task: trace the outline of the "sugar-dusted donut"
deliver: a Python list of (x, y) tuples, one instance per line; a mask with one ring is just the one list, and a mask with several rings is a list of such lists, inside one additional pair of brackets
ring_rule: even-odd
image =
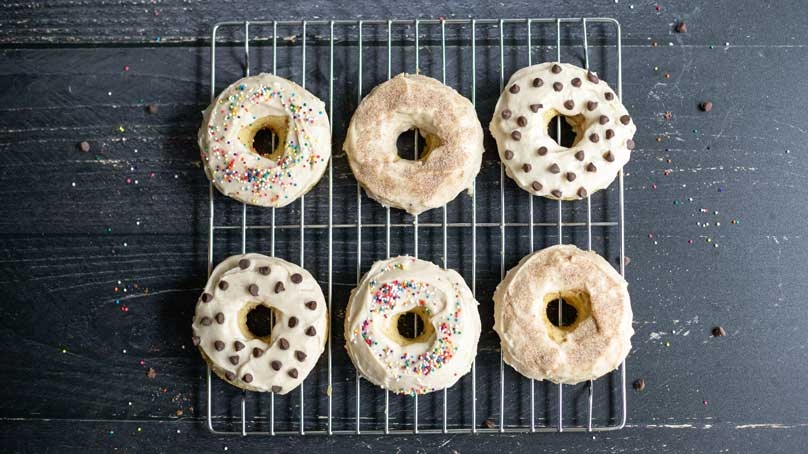
[[(291, 81), (269, 74), (261, 74), (238, 80), (223, 91), (203, 113), (203, 121), (198, 133), (198, 141), (206, 174), (219, 191), (228, 196), (248, 204), (271, 207), (282, 207), (292, 202), (310, 190), (319, 180), (327, 167), (331, 152), (331, 138), (329, 122), (323, 101)], [(275, 149), (269, 154), (259, 154), (254, 145), (256, 133), (269, 128), (277, 137)]]
[[(193, 324), (193, 340), (214, 372), (229, 383), (244, 389), (285, 394), (299, 385), (314, 367), (324, 348), (328, 335), (328, 314), (323, 293), (315, 279), (305, 269), (281, 259), (253, 253), (228, 257), (214, 269), (197, 304)], [(270, 310), (274, 315), (274, 325), (270, 325)]]
[[(500, 96), (489, 128), (498, 145), (499, 153), (507, 174), (523, 189), (533, 194), (555, 199), (570, 200), (583, 198), (610, 185), (621, 168), (628, 162), (634, 143), (632, 139), (636, 128), (627, 111), (610, 87), (593, 73), (573, 65), (550, 62), (523, 68), (513, 74)], [(548, 133), (548, 124), (557, 115), (564, 116), (577, 135), (574, 144), (571, 148), (560, 146)]]
[[(442, 269), (432, 263), (405, 256), (375, 262), (352, 293), (346, 312), (345, 327), (346, 347), (350, 358), (360, 374), (373, 383), (392, 392), (409, 395), (422, 394), (452, 386), (459, 378), (469, 372), (475, 356), (481, 328), (477, 302), (460, 275), (451, 269)], [(425, 329), (415, 338), (404, 337), (398, 330), (399, 317), (411, 317), (413, 312), (418, 315)]]
[[(631, 306), (626, 281), (610, 264), (595, 252), (581, 250), (571, 245), (560, 245), (541, 250), (523, 258), (517, 266), (510, 270), (495, 291), (495, 330), (500, 336), (504, 361), (524, 376), (539, 380), (549, 380), (557, 383), (572, 384), (599, 377), (618, 367), (630, 351), (630, 339), (633, 334)], [(565, 302), (566, 316), (562, 315), (562, 323), (558, 323), (558, 310), (559, 298)]]
[[(422, 75), (400, 74), (390, 80), (377, 86), (362, 101), (352, 117), (343, 146), (355, 177), (370, 197), (384, 205), (403, 209), (414, 215), (450, 202), (462, 191), (471, 188), (475, 177), (480, 169), (483, 152), (483, 132), (472, 103), (449, 87), (434, 79)], [(416, 128), (424, 138), (425, 145), (416, 161), (398, 157), (396, 144), (400, 133)]]

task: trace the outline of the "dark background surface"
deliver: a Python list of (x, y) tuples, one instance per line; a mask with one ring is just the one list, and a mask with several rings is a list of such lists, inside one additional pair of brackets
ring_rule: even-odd
[[(656, 452), (804, 452), (808, 436), (806, 269), (806, 121), (808, 49), (804, 22), (808, 8), (803, 2), (620, 2), (512, 2), (507, 4), (407, 2), (260, 3), (232, 2), (19, 2), (0, 5), (0, 286), (0, 340), (4, 362), (0, 372), (0, 439), (4, 452), (104, 451), (147, 452), (267, 450), (381, 451)], [(627, 272), (635, 315), (633, 349), (628, 361), (628, 382), (642, 377), (648, 385), (641, 393), (630, 389), (627, 428), (607, 434), (566, 434), (303, 437), (211, 436), (204, 427), (204, 364), (190, 344), (190, 319), (206, 273), (208, 194), (195, 143), (200, 111), (209, 99), (209, 29), (222, 19), (358, 18), (372, 18), (610, 16), (623, 25), (623, 99), (637, 123), (637, 149), (626, 169)], [(498, 417), (497, 339), (492, 330), (490, 295), (499, 278), (499, 230), (490, 228), (479, 231), (477, 289), (484, 329), (479, 351), (477, 422)], [(355, 68), (343, 64), (335, 69), (335, 217), (355, 222), (354, 182), (338, 146), (356, 101)], [(355, 231), (339, 230), (334, 246), (333, 307), (337, 326), (355, 277)], [(498, 161), (490, 139), (478, 185), (478, 220), (498, 221)], [(334, 410), (337, 425), (351, 427), (353, 372), (335, 341), (334, 395), (344, 396)], [(485, 126), (498, 94), (499, 65), (494, 52), (478, 66), (477, 109)], [(325, 359), (307, 382), (306, 428), (322, 428)], [(508, 426), (525, 425), (527, 382), (507, 370)], [(306, 267), (326, 283), (328, 254), (324, 230), (307, 231)], [(327, 96), (320, 31), (313, 29), (307, 76), (316, 95)], [(471, 261), (468, 230), (452, 229), (449, 238), (449, 265), (467, 276)], [(220, 429), (235, 429), (239, 394), (220, 384), (216, 389)], [(527, 228), (508, 228), (505, 262), (508, 269), (531, 249)], [(327, 223), (327, 185), (324, 180), (306, 199), (306, 223)], [(222, 47), (217, 88), (241, 76), (240, 47)], [(385, 253), (383, 230), (364, 231), (363, 269)], [(528, 199), (508, 180), (508, 222), (525, 222)], [(554, 425), (554, 388), (538, 384), (539, 425)], [(452, 425), (467, 427), (468, 379), (452, 395)], [(298, 262), (297, 230), (278, 231), (276, 255)], [(592, 198), (595, 219), (614, 220), (615, 187)], [(231, 229), (218, 236), (215, 261), (240, 250), (240, 232)], [(284, 429), (295, 430), (297, 392), (275, 404)], [(439, 230), (422, 229), (421, 255), (440, 263)], [(239, 225), (241, 207), (217, 197), (217, 224)], [(614, 263), (615, 229), (595, 229), (594, 245)], [(365, 425), (372, 429), (381, 394), (363, 383)], [(283, 40), (278, 75), (299, 80), (293, 69), (295, 43)], [(412, 228), (393, 229), (392, 254), (412, 252)], [(435, 41), (425, 41), (421, 70), (436, 77), (438, 70)], [(536, 37), (533, 62), (553, 59), (552, 34)], [(554, 227), (535, 228), (535, 249), (558, 242)], [(247, 249), (269, 252), (269, 233), (251, 230)], [(449, 220), (468, 220), (470, 201), (464, 196), (450, 206)], [(536, 200), (536, 222), (552, 222), (556, 217), (555, 204)], [(267, 45), (254, 51), (253, 72), (272, 69)], [(365, 197), (363, 222), (383, 222), (383, 211)], [(428, 425), (441, 397), (423, 398), (421, 418)], [(581, 203), (565, 205), (565, 221), (580, 221), (585, 212)], [(386, 77), (385, 68), (368, 68), (364, 91)], [(296, 223), (299, 204), (277, 212), (279, 224)], [(250, 224), (268, 224), (270, 210), (248, 209)], [(250, 399), (250, 411), (260, 422), (266, 403), (263, 397)], [(508, 54), (505, 75), (526, 63), (524, 56)], [(581, 230), (567, 229), (563, 241), (586, 245)], [(336, 53), (349, 56), (351, 32), (347, 30)], [(409, 421), (409, 406), (403, 400), (393, 422)], [(596, 408), (609, 408), (609, 385), (596, 398)], [(459, 71), (457, 89), (470, 97), (468, 77)], [(449, 63), (468, 64), (462, 52), (449, 51)], [(592, 52), (593, 61), (615, 64), (608, 53)], [(709, 99), (716, 105), (709, 114), (698, 110), (699, 102)], [(415, 65), (404, 50), (398, 73)], [(579, 424), (574, 407), (566, 412), (565, 424)], [(563, 60), (579, 64), (581, 53), (572, 49)], [(712, 327), (724, 326), (727, 337), (711, 337)], [(676, 22), (686, 21), (688, 33), (674, 33)], [(81, 140), (92, 144), (89, 153), (78, 150)], [(615, 73), (604, 71), (603, 78), (614, 85)], [(580, 397), (581, 386), (565, 390)], [(439, 210), (422, 220), (439, 220)], [(394, 213), (395, 223), (410, 219)]]

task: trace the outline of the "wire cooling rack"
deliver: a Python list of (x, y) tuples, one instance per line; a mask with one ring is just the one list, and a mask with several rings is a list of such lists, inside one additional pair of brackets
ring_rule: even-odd
[[(618, 239), (617, 268), (625, 275), (623, 172), (619, 173), (617, 186), (577, 202), (548, 201), (516, 190), (497, 160), (498, 175), (484, 170), (474, 183), (472, 196), (427, 213), (425, 220), (380, 207), (365, 197), (357, 183), (334, 180), (336, 153), (330, 160), (326, 179), (313, 192), (286, 208), (261, 209), (250, 224), (246, 203), (233, 213), (236, 202), (225, 198), (209, 186), (208, 276), (214, 264), (214, 250), (225, 249), (222, 257), (239, 252), (256, 252), (250, 232), (269, 235), (269, 254), (275, 256), (277, 246), (298, 243), (288, 258), (304, 267), (308, 242), (323, 247), (314, 255), (328, 257), (322, 273), (313, 272), (326, 292), (331, 326), (326, 352), (304, 384), (285, 397), (240, 391), (205, 373), (207, 429), (216, 434), (240, 435), (541, 432), (556, 431), (609, 431), (624, 428), (627, 414), (625, 366), (596, 381), (574, 386), (537, 382), (521, 377), (504, 364), (496, 336), (484, 324), (480, 352), (470, 374), (450, 389), (424, 396), (402, 397), (371, 386), (360, 377), (345, 355), (337, 355), (344, 342), (341, 330), (348, 289), (335, 297), (336, 286), (355, 286), (372, 261), (391, 256), (394, 243), (403, 252), (419, 257), (419, 230), (429, 249), (438, 253), (445, 268), (456, 255), (467, 257), (456, 264), (483, 307), (492, 303), (478, 295), (478, 271), (498, 268), (499, 279), (504, 278), (509, 253), (511, 265), (535, 248), (535, 229), (543, 231), (548, 246), (554, 233), (560, 245), (567, 235), (584, 235), (586, 248), (593, 249), (593, 229), (603, 230), (599, 252), (605, 256), (608, 243)], [(222, 86), (259, 68), (294, 80), (307, 89), (307, 74), (315, 74), (315, 94), (326, 101), (333, 132), (335, 110), (346, 119), (366, 92), (368, 79), (374, 85), (400, 72), (422, 72), (429, 68), (440, 68), (427, 74), (453, 86), (478, 107), (478, 93), (484, 92), (487, 105), (495, 102), (506, 80), (506, 58), (518, 67), (538, 61), (562, 61), (563, 51), (583, 51), (574, 62), (590, 69), (591, 48), (603, 55), (591, 66), (610, 82), (622, 99), (622, 57), (620, 24), (612, 18), (528, 18), (520, 19), (237, 21), (216, 23), (211, 33), (210, 98), (217, 94), (217, 69), (228, 74)], [(355, 283), (335, 282), (335, 237), (355, 258)], [(602, 193), (599, 211), (607, 220), (592, 221), (593, 198)], [(271, 49), (271, 62), (255, 62), (255, 53)], [(217, 63), (217, 48), (228, 49), (229, 63)], [(515, 254), (513, 244), (526, 240), (530, 249)], [(594, 388), (605, 381), (605, 397), (596, 400)], [(411, 153), (418, 158), (419, 138), (415, 130)], [(483, 292), (489, 299), (496, 282), (489, 279)], [(536, 221), (534, 205), (544, 212), (556, 212)], [(493, 107), (480, 111), (483, 125), (489, 120)], [(498, 73), (498, 87), (494, 77), (484, 77), (490, 67)], [(495, 354), (499, 359), (481, 361), (487, 340), (487, 358)], [(561, 122), (556, 120), (556, 140), (562, 137)], [(598, 27), (597, 43), (592, 44), (592, 27)], [(449, 221), (450, 206), (462, 205)], [(335, 79), (347, 87), (335, 93)], [(337, 198), (347, 207), (334, 211)], [(215, 213), (222, 211), (222, 221), (215, 223)], [(565, 221), (563, 214), (569, 212), (575, 219)], [(419, 401), (427, 400), (426, 409), (419, 409)], [(520, 222), (505, 221), (510, 217), (521, 217)], [(307, 199), (316, 199), (307, 212)], [(342, 143), (334, 138), (334, 152)], [(446, 81), (449, 73), (459, 82)], [(616, 219), (612, 204), (617, 196)], [(307, 223), (306, 214), (317, 219)]]

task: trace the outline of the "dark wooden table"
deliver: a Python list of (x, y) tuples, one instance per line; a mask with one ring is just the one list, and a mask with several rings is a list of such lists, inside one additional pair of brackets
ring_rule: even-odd
[[(455, 2), (449, 7), (427, 2), (205, 2), (168, 0), (157, 2), (19, 2), (0, 5), (0, 271), (0, 341), (4, 366), (0, 370), (0, 441), (3, 452), (214, 452), (245, 450), (297, 451), (604, 452), (804, 452), (808, 443), (807, 342), (806, 201), (808, 69), (807, 7), (804, 2), (680, 1), (515, 2), (491, 5), (481, 2)], [(359, 18), (370, 18), (609, 16), (622, 22), (624, 37), (624, 101), (636, 120), (638, 149), (626, 169), (627, 270), (634, 310), (634, 347), (628, 361), (628, 424), (623, 430), (604, 434), (543, 434), (268, 437), (212, 436), (205, 429), (205, 367), (189, 342), (192, 310), (206, 276), (208, 183), (201, 169), (195, 141), (199, 112), (209, 102), (209, 32), (213, 23), (225, 19)], [(478, 363), (498, 363), (497, 339), (493, 334), (490, 295), (499, 278), (498, 229), (480, 231), (477, 287), (484, 327)], [(353, 231), (340, 231), (334, 246), (334, 309), (339, 325), (347, 295), (355, 281)], [(335, 153), (356, 100), (356, 89), (343, 66), (336, 73)], [(335, 154), (336, 211), (349, 219), (355, 207), (353, 180), (341, 154)], [(322, 282), (327, 272), (327, 242), (322, 229), (308, 232), (306, 264)], [(485, 124), (496, 100), (498, 65), (483, 64), (477, 108)], [(479, 189), (480, 197), (497, 201), (499, 170), (494, 147), (489, 139)], [(524, 424), (526, 383), (507, 371), (509, 423)], [(307, 382), (313, 392), (306, 415), (309, 427), (322, 427), (324, 365)], [(449, 266), (468, 271), (470, 264), (467, 230), (450, 231)], [(321, 184), (307, 199), (306, 222), (327, 223), (327, 184)], [(529, 249), (526, 228), (509, 229), (505, 264), (512, 267)], [(234, 429), (238, 394), (220, 384), (215, 393), (224, 408), (216, 424)], [(354, 373), (335, 342), (335, 390), (351, 393)], [(385, 239), (378, 228), (366, 231), (363, 267), (382, 255)], [(294, 260), (300, 253), (295, 230), (278, 232), (276, 254)], [(227, 230), (217, 237), (217, 261), (240, 248), (240, 232)], [(238, 48), (224, 46), (223, 57), (233, 61), (218, 77), (219, 84), (239, 78)], [(239, 225), (241, 206), (216, 199), (222, 224)], [(553, 424), (552, 388), (540, 385), (541, 424)], [(412, 252), (411, 228), (394, 229), (392, 253)], [(422, 253), (437, 263), (441, 256), (434, 228), (423, 235)], [(593, 200), (597, 212), (614, 218), (614, 188)], [(614, 260), (614, 230), (595, 231), (595, 242)], [(478, 389), (497, 389), (500, 383), (492, 365), (478, 375)], [(269, 251), (267, 231), (251, 231), (247, 249)], [(525, 221), (526, 197), (508, 204), (509, 221)], [(553, 228), (537, 227), (535, 248), (559, 241)], [(477, 420), (498, 419), (498, 405), (484, 398)], [(279, 418), (295, 419), (295, 393), (278, 405)], [(351, 397), (336, 405), (339, 424), (351, 424)], [(554, 220), (555, 204), (538, 201), (536, 220)], [(383, 220), (383, 211), (365, 198), (365, 222)], [(452, 205), (451, 219), (464, 219), (470, 210), (467, 198)], [(478, 206), (480, 220), (498, 220), (498, 204)], [(299, 205), (278, 213), (278, 222), (296, 223)], [(268, 210), (249, 209), (251, 223), (268, 224)], [(378, 397), (369, 386), (363, 390), (371, 413), (378, 410)], [(252, 64), (268, 69), (266, 40)], [(581, 232), (570, 228), (564, 241), (582, 244)], [(367, 76), (366, 89), (385, 77), (376, 69)], [(566, 220), (581, 220), (580, 203), (565, 213)], [(544, 47), (552, 37), (539, 37), (538, 56), (553, 55)], [(633, 391), (629, 384), (640, 377), (647, 383), (643, 392)], [(325, 77), (311, 56), (313, 80)], [(250, 411), (264, 412), (261, 399), (250, 401)], [(715, 103), (709, 114), (697, 108), (706, 99)], [(725, 338), (710, 334), (717, 325), (725, 328)], [(676, 33), (675, 25), (685, 21), (687, 33)], [(428, 408), (441, 400), (423, 399)]]

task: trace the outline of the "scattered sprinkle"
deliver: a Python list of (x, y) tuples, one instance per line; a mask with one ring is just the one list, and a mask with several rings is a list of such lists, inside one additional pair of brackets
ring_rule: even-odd
[(676, 27), (676, 32), (681, 33), (686, 33), (687, 31), (687, 26), (685, 22), (679, 22)]
[(700, 102), (699, 109), (705, 112), (709, 112), (711, 111), (713, 107), (713, 103), (710, 101), (705, 101), (701, 103)]
[(712, 328), (712, 335), (715, 337), (722, 337), (726, 336), (726, 332), (724, 328), (720, 326), (715, 326), (717, 327)]
[(157, 373), (155, 369), (151, 367), (150, 367), (147, 372), (147, 377), (150, 379), (155, 379), (157, 375)]
[(638, 379), (637, 379), (633, 382), (633, 386), (634, 390), (639, 392), (644, 390), (646, 385), (645, 380), (641, 378)]
[(127, 64), (126, 66), (123, 67), (125, 68), (123, 68), (125, 72), (128, 72), (130, 68)]

